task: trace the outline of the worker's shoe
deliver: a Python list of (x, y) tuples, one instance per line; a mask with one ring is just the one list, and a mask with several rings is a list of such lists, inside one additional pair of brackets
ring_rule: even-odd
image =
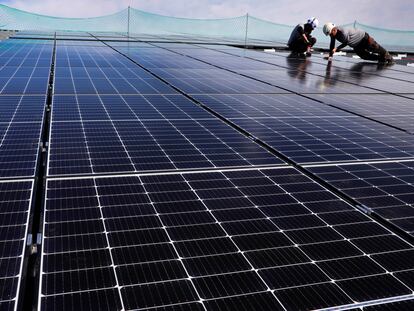
[(395, 63), (395, 62), (392, 56), (391, 56), (388, 52), (386, 56), (385, 60), (386, 58), (386, 62), (387, 64), (391, 64)]
[(306, 53), (305, 51), (305, 56), (308, 57), (310, 57), (312, 55), (311, 50), (312, 52), (311, 46), (308, 46)]

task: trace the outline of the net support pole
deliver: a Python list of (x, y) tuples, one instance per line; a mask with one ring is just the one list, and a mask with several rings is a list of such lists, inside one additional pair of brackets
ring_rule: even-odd
[(245, 35), (245, 49), (247, 49), (247, 45), (248, 31), (248, 29), (249, 15), (247, 12), (246, 16)]
[(127, 26), (127, 35), (129, 41), (130, 33), (130, 6), (128, 6), (128, 11)]

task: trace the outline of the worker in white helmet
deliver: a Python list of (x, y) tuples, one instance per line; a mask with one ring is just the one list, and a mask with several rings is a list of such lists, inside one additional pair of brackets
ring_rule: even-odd
[[(354, 28), (346, 28), (334, 25), (335, 24), (329, 22), (324, 25), (323, 30), (324, 34), (331, 37), (330, 46), (330, 50), (328, 58), (331, 62), (334, 53), (342, 49), (348, 45), (353, 48), (355, 53), (362, 59), (367, 60), (377, 61), (380, 63), (393, 63), (393, 59), (389, 52), (380, 45), (366, 32), (362, 30)], [(341, 44), (335, 48), (335, 41), (338, 40)]]
[(312, 31), (318, 26), (319, 22), (315, 17), (310, 17), (305, 24), (298, 24), (293, 30), (288, 41), (288, 46), (291, 51), (299, 53), (306, 53), (307, 57), (311, 55), (311, 50), (312, 46), (316, 43), (316, 38), (311, 36)]

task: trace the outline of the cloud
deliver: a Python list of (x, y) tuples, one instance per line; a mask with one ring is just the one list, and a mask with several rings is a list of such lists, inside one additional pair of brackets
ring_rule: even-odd
[(68, 17), (89, 17), (110, 14), (123, 9), (131, 4), (135, 8), (160, 14), (191, 18), (223, 18), (243, 15), (247, 12), (254, 16), (278, 23), (287, 24), (295, 24), (311, 16), (317, 16), (322, 22), (333, 21), (339, 24), (357, 21), (363, 23), (385, 28), (414, 29), (414, 20), (411, 15), (414, 10), (414, 1), (402, 0), (394, 0), (385, 4), (383, 0), (322, 0), (318, 1), (300, 0), (295, 1), (287, 0), (199, 0), (195, 1), (181, 0), (88, 0), (8, 0), (5, 4), (28, 11), (44, 14)]

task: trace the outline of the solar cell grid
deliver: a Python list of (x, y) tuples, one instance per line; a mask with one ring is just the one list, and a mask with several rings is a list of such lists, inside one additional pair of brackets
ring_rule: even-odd
[(414, 131), (413, 123), (414, 115), (414, 100), (398, 96), (388, 95), (360, 95), (356, 96), (350, 95), (336, 95), (334, 96), (315, 96), (314, 98), (321, 100), (326, 103), (332, 104), (374, 119), (412, 132)]
[(93, 47), (83, 48), (67, 46), (58, 46), (56, 60), (55, 94), (143, 94), (173, 94), (176, 92), (167, 85), (156, 79), (124, 58), (120, 58), (119, 54), (107, 47)]
[[(243, 93), (288, 93), (287, 91), (273, 86), (258, 82), (248, 78), (232, 73), (221, 73), (217, 75), (217, 70), (214, 66), (208, 65), (196, 60), (161, 49), (151, 49), (129, 48), (116, 47), (120, 50), (146, 68), (150, 69), (155, 72), (175, 86), (187, 93), (201, 94), (204, 93), (222, 93), (226, 94)], [(188, 70), (189, 75), (182, 77), (174, 75), (178, 69)], [(192, 75), (193, 69), (201, 77), (197, 78)], [(210, 78), (211, 74), (215, 76)]]
[(1, 82), (0, 101), (0, 178), (21, 177), (34, 177), (38, 153), (40, 136), (46, 100), (52, 51), (53, 46), (42, 41), (18, 40), (8, 40), (0, 44), (0, 78)]
[(46, 101), (45, 96), (0, 96), (0, 108), (2, 111), (0, 118), (0, 178), (24, 176), (34, 176), (39, 147), (39, 143), (45, 103)]
[(375, 212), (408, 233), (414, 234), (414, 210), (413, 206), (414, 202), (413, 196), (414, 190), (414, 162), (395, 162), (393, 163), (385, 163), (352, 165), (321, 167), (309, 168), (314, 172), (334, 186), (373, 210)]
[[(331, 93), (381, 93), (381, 91), (368, 88), (332, 79), (335, 74), (332, 70), (328, 70), (323, 76), (306, 74), (307, 67), (313, 64), (307, 60), (299, 60), (296, 58), (281, 58), (275, 57), (270, 60), (278, 65), (282, 66), (291, 71), (286, 74), (286, 71), (269, 64), (257, 61), (253, 59), (235, 56), (221, 53), (221, 57), (216, 51), (207, 51), (203, 53), (198, 53), (197, 50), (168, 48), (177, 52), (222, 68), (234, 71), (239, 73), (291, 91), (306, 94)], [(400, 86), (404, 89), (397, 89), (400, 91), (410, 92), (407, 86)]]
[(49, 75), (49, 69), (51, 61), (52, 51), (53, 46), (44, 44), (28, 43), (23, 44), (11, 44), (10, 49), (6, 44), (2, 47), (7, 49), (0, 52), (1, 76), (2, 84), (0, 94), (46, 94), (47, 90)]
[(73, 96), (69, 97), (55, 97), (53, 108), (49, 165), (49, 175), (88, 174), (92, 173), (127, 172), (150, 170), (166, 170), (281, 164), (280, 160), (242, 135), (192, 103), (182, 96), (101, 96)]
[[(406, 231), (412, 233), (413, 175), (411, 162), (378, 163), (330, 166), (329, 162), (354, 162), (413, 158), (414, 149), (411, 135), (290, 92), (297, 92), (411, 131), (410, 100), (390, 95), (379, 95), (380, 91), (411, 92), (410, 82), (400, 83), (398, 79), (410, 74), (396, 69), (373, 71), (365, 65), (358, 69), (352, 60), (327, 69), (317, 60), (311, 62), (224, 47), (220, 48), (235, 55), (228, 55), (192, 45), (108, 42), (115, 50), (98, 41), (66, 41), (57, 41), (57, 47), (46, 196), (43, 217), (39, 310), (50, 310), (74, 305), (81, 309), (118, 310), (299, 310), (361, 307), (365, 310), (392, 310), (411, 306), (413, 299), (413, 246), (293, 168), (283, 167), (282, 161), (119, 53), (125, 54), (184, 93), (188, 94), (296, 162), (301, 164), (323, 162), (328, 166), (311, 168), (322, 178)], [(0, 44), (0, 133), (0, 178), (34, 175), (54, 41), (18, 39)], [(33, 185), (31, 181), (4, 181), (0, 182), (0, 251), (0, 296), (0, 309), (15, 310), (17, 300)], [(60, 38), (79, 40), (92, 35), (59, 33)], [(115, 34), (95, 33), (100, 40), (121, 39)], [(411, 300), (370, 307), (362, 305), (403, 299)], [(275, 63), (279, 67), (236, 56), (249, 56)], [(334, 79), (341, 79), (380, 89), (373, 90)], [(53, 36), (47, 33), (27, 34), (21, 36)], [(148, 40), (168, 40), (172, 38), (147, 37)], [(392, 110), (388, 103), (398, 98)], [(187, 36), (175, 36), (185, 41)], [(122, 177), (114, 173), (129, 173)]]
[(153, 72), (163, 78), (166, 78), (169, 82), (183, 91), (190, 94), (238, 94), (261, 93), (287, 93), (287, 92), (279, 88), (260, 83), (241, 76), (215, 69), (190, 69), (178, 70), (182, 73), (177, 74), (178, 69), (154, 69)]
[(31, 204), (33, 184), (32, 180), (14, 182), (8, 181), (4, 182), (0, 182), (0, 308), (3, 310), (14, 310), (17, 303), (23, 266), (25, 242), (28, 229), (29, 215)]
[(232, 121), (254, 136), (260, 139), (280, 152), (299, 163), (343, 161), (398, 158), (408, 158), (413, 156), (411, 135), (368, 120), (356, 117), (329, 117), (309, 118), (305, 117), (287, 118), (264, 118), (258, 119), (254, 118), (236, 119)]
[[(378, 124), (372, 121), (353, 117), (350, 113), (348, 117), (343, 111), (337, 114), (345, 117), (335, 118), (322, 117), (315, 119), (300, 118), (279, 120), (267, 119), (257, 119), (255, 109), (250, 109), (252, 105), (246, 97), (244, 105), (249, 107), (245, 116), (251, 118), (247, 120), (238, 120), (234, 122), (252, 134), (299, 163), (330, 161), (344, 161), (377, 159), (400, 158), (412, 157), (410, 142), (407, 149), (407, 139), (409, 142), (412, 137), (384, 125)], [(233, 100), (226, 98), (220, 100), (208, 98), (208, 105), (217, 107), (230, 106)], [(180, 88), (184, 89), (176, 79), (165, 77), (167, 81)], [(309, 113), (318, 114), (322, 106), (309, 109)], [(234, 108), (236, 118), (244, 111), (236, 110), (240, 106), (237, 102)], [(194, 96), (203, 103), (206, 96)], [(137, 57), (137, 53), (131, 52), (132, 57)], [(328, 112), (331, 109), (333, 114), (333, 108), (327, 108)], [(277, 110), (271, 113), (276, 114)], [(292, 114), (296, 110), (292, 109)], [(182, 57), (180, 54), (175, 56)]]
[[(43, 246), (41, 310), (48, 310), (58, 303), (70, 304), (106, 293), (112, 295), (101, 308), (151, 309), (165, 307), (190, 309), (195, 306), (204, 307), (210, 310), (237, 308), (242, 303), (253, 306), (261, 304), (277, 309), (310, 309), (330, 307), (412, 294), (406, 276), (389, 275), (387, 271), (395, 272), (412, 269), (410, 260), (394, 263), (386, 257), (388, 249), (381, 244), (372, 252), (359, 248), (360, 241), (378, 238), (393, 238), (399, 252), (411, 252), (412, 246), (391, 233), (294, 169), (271, 169), (161, 175), (48, 180)], [(379, 280), (385, 285), (380, 292), (364, 288)], [(316, 207), (330, 204), (335, 207), (321, 213)], [(362, 228), (356, 236), (353, 230), (346, 230), (347, 226)], [(87, 278), (87, 283), (74, 282), (79, 278)], [(259, 192), (267, 188), (274, 190), (269, 192)], [(360, 286), (362, 290), (355, 292), (355, 286)], [(292, 191), (295, 182), (298, 187)]]
[[(95, 95), (69, 95), (67, 96), (54, 96), (53, 103), (53, 118), (54, 122), (63, 121), (78, 121), (82, 118), (85, 121), (109, 121), (110, 119), (119, 121), (128, 120), (162, 120), (167, 119), (171, 120), (206, 119), (213, 119), (212, 115), (196, 106), (195, 104), (182, 95), (103, 95), (99, 96)], [(77, 100), (79, 103), (80, 115), (77, 106)]]
[(221, 115), (229, 119), (246, 118), (271, 118), (300, 117), (320, 117), (324, 116), (337, 117), (346, 117), (350, 114), (328, 106), (323, 105), (311, 99), (292, 94), (280, 94), (276, 95), (272, 94), (227, 95), (221, 95), (215, 94), (213, 95), (196, 95), (195, 98), (208, 106)]
[[(370, 76), (392, 78), (397, 78), (404, 81), (403, 84), (408, 81), (412, 82), (413, 77), (412, 76), (413, 70), (407, 66), (381, 66), (374, 62), (369, 62), (347, 57), (336, 57), (335, 62), (327, 66), (327, 62), (323, 60), (324, 55), (316, 53), (313, 54), (312, 62), (310, 62), (305, 59), (291, 55), (287, 52), (279, 51), (267, 53), (257, 50), (245, 50), (238, 48), (232, 48), (214, 45), (202, 45), (207, 48), (218, 51), (226, 52), (228, 54), (239, 56), (245, 56), (257, 60), (265, 61), (267, 63), (278, 65), (284, 67), (289, 66), (289, 62), (303, 70), (304, 69), (301, 64), (308, 62), (307, 71), (317, 74), (328, 69), (334, 71), (351, 78), (359, 78), (362, 83), (365, 77), (369, 80)], [(381, 82), (386, 81), (393, 83), (393, 81), (381, 79)], [(385, 84), (379, 83), (383, 86)]]

